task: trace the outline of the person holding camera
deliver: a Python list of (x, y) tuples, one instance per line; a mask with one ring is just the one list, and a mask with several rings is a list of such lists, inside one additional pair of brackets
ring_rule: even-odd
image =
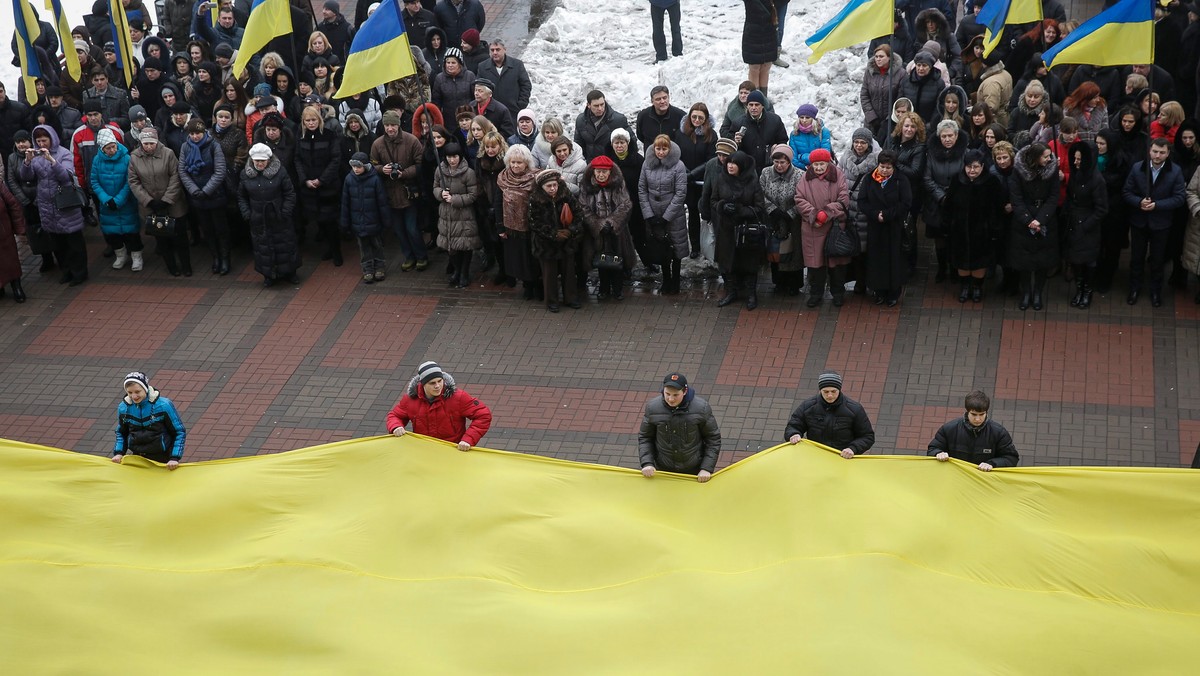
[(33, 131), (34, 146), (25, 151), (23, 160), (19, 166), (19, 178), (23, 181), (36, 181), (36, 203), (42, 230), (50, 236), (55, 257), (65, 272), (59, 281), (76, 287), (88, 279), (86, 244), (83, 235), (84, 224), (82, 191), (77, 187), (73, 158), (69, 150), (61, 146), (57, 132), (49, 125), (37, 125)]
[(417, 221), (417, 206), (415, 202), (418, 169), (422, 156), (421, 142), (413, 135), (401, 129), (401, 117), (396, 111), (389, 111), (383, 115), (384, 134), (372, 143), (369, 156), (384, 181), (392, 214), (392, 228), (398, 239), (405, 259), (400, 269), (405, 272), (415, 269), (423, 272), (428, 266), (428, 256), (424, 240)]

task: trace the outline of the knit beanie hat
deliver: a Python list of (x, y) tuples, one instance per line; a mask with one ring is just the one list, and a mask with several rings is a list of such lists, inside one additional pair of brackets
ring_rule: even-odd
[(818, 109), (815, 105), (808, 103), (799, 106), (795, 113), (799, 117), (804, 116), (812, 118), (816, 118), (818, 114)]
[(265, 82), (255, 85), (252, 91), (254, 99), (264, 96), (271, 96), (271, 85)]
[(874, 137), (870, 129), (864, 127), (860, 127), (853, 132), (852, 137), (852, 141), (863, 140), (867, 142), (870, 145)]
[(139, 139), (141, 143), (150, 142), (158, 143), (159, 135), (157, 129), (149, 124), (140, 132)]
[(461, 34), (461, 41), (469, 45), (473, 48), (477, 47), (480, 43), (480, 32), (476, 29), (472, 28), (465, 31)]
[(842, 377), (839, 373), (830, 371), (819, 375), (818, 384), (819, 389), (823, 389), (827, 387), (834, 387), (841, 391), (843, 381)]
[(536, 124), (536, 117), (533, 110), (528, 108), (520, 110), (517, 116), (517, 121), (524, 119), (528, 119), (532, 121)]
[(88, 44), (83, 40), (78, 39), (73, 41), (73, 44), (76, 51), (82, 51), (86, 53), (91, 53)]
[(778, 144), (772, 147), (770, 156), (773, 161), (776, 156), (784, 156), (790, 163), (794, 156), (794, 151), (786, 144)]
[(234, 53), (234, 49), (229, 43), (221, 42), (214, 49), (214, 54), (216, 57), (227, 58), (232, 58)]
[(459, 63), (461, 65), (465, 63), (465, 58), (461, 50), (456, 47), (450, 47), (446, 49), (443, 59), (443, 61), (454, 57)]
[(145, 373), (137, 371), (126, 374), (122, 387), (123, 388), (127, 387), (130, 383), (135, 383), (142, 387), (147, 394), (150, 392), (150, 388), (148, 378)]
[(185, 126), (185, 130), (187, 134), (198, 133), (204, 133), (206, 129), (204, 122), (198, 118), (191, 118)]
[(716, 152), (731, 155), (738, 150), (738, 143), (732, 139), (726, 138), (721, 138), (716, 143)]
[(392, 110), (390, 110), (382, 115), (382, 122), (384, 125), (393, 124), (398, 126), (401, 125), (401, 117), (399, 113)]
[(913, 58), (913, 62), (917, 64), (923, 64), (929, 66), (933, 66), (935, 62), (933, 55), (927, 51), (919, 51)]
[(765, 106), (767, 102), (766, 97), (760, 90), (756, 89), (748, 94), (746, 103), (758, 103)]
[(432, 380), (438, 378), (444, 378), (444, 374), (440, 366), (435, 361), (426, 361), (418, 366), (417, 374), (422, 385), (426, 384)]
[(810, 152), (809, 159), (810, 164), (818, 162), (832, 162), (832, 157), (831, 152), (823, 148), (818, 148)]

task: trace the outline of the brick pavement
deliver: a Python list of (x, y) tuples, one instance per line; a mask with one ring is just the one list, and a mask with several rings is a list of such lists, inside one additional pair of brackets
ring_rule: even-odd
[[(142, 368), (179, 406), (189, 428), (188, 458), (198, 460), (273, 452), (383, 432), (383, 419), (421, 360), (437, 359), (496, 410), (495, 426), (485, 440), (491, 446), (583, 461), (634, 466), (640, 409), (666, 371), (682, 369), (717, 411), (725, 438), (722, 466), (774, 444), (793, 406), (815, 392), (816, 375), (831, 367), (846, 374), (847, 393), (863, 402), (877, 426), (877, 452), (919, 453), (940, 422), (957, 413), (964, 392), (977, 386), (993, 394), (995, 417), (1010, 427), (1026, 464), (1175, 466), (1188, 463), (1200, 436), (1200, 313), (1189, 295), (1169, 296), (1166, 307), (1126, 306), (1119, 292), (1100, 299), (1088, 313), (1070, 309), (1066, 282), (1052, 279), (1047, 311), (1020, 313), (1013, 302), (989, 295), (981, 306), (957, 304), (952, 286), (933, 284), (926, 271), (898, 309), (887, 311), (850, 295), (845, 308), (804, 309), (799, 298), (773, 298), (764, 284), (759, 311), (714, 306), (719, 287), (712, 279), (694, 279), (682, 295), (668, 299), (640, 280), (623, 303), (589, 301), (582, 310), (552, 314), (508, 288), (491, 286), (482, 275), (467, 290), (447, 290), (437, 260), (426, 273), (400, 273), (393, 247), (389, 280), (370, 286), (359, 284), (356, 267), (317, 263), (315, 244), (306, 254), (301, 285), (262, 289), (245, 251), (236, 252), (234, 275), (171, 278), (153, 255), (143, 273), (110, 270), (96, 232), (88, 231), (92, 281), (74, 290), (36, 272), (37, 259), (26, 257), (27, 304), (0, 299), (0, 436), (106, 454), (122, 374)], [(195, 268), (206, 271), (202, 247), (196, 247)]]

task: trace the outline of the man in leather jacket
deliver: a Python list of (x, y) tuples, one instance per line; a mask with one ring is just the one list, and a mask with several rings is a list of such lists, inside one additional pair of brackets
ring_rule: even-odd
[(721, 437), (717, 422), (708, 403), (690, 390), (685, 375), (675, 372), (667, 375), (663, 380), (662, 395), (646, 403), (639, 435), (639, 452), (643, 475), (648, 478), (654, 477), (657, 468), (673, 472), (696, 475), (699, 482), (707, 482), (714, 471), (721, 445)]
[(928, 447), (927, 455), (934, 456), (940, 461), (948, 461), (951, 457), (977, 465), (979, 470), (987, 472), (996, 467), (1013, 467), (1019, 463), (1019, 455), (1007, 430), (989, 417), (990, 400), (983, 392), (976, 390), (966, 396), (964, 417), (946, 422), (938, 431)]

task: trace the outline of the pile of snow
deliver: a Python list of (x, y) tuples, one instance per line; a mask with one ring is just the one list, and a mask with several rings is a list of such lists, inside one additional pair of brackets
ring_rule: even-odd
[[(727, 104), (737, 93), (737, 87), (749, 74), (741, 56), (741, 38), (744, 15), (743, 4), (712, 0), (683, 3), (681, 23), (684, 55), (654, 65), (649, 3), (644, 0), (610, 0), (599, 4), (591, 0), (563, 0), (520, 53), (534, 82), (531, 106), (541, 117), (558, 116), (571, 133), (576, 116), (585, 108), (587, 92), (595, 88), (605, 93), (608, 104), (629, 117), (631, 125), (637, 112), (649, 105), (650, 88), (663, 83), (670, 88), (673, 105), (686, 109), (699, 100), (706, 103), (718, 128)], [(803, 103), (815, 103), (839, 153), (848, 148), (853, 131), (861, 125), (862, 117), (858, 95), (866, 63), (865, 46), (828, 53), (815, 65), (806, 64), (811, 51), (803, 41), (840, 10), (845, 0), (815, 0), (806, 3), (792, 2), (787, 17), (783, 57), (792, 64), (788, 69), (773, 67), (770, 72), (769, 95), (789, 131), (795, 120), (794, 110)], [(668, 45), (670, 41), (669, 21), (665, 21)]]

